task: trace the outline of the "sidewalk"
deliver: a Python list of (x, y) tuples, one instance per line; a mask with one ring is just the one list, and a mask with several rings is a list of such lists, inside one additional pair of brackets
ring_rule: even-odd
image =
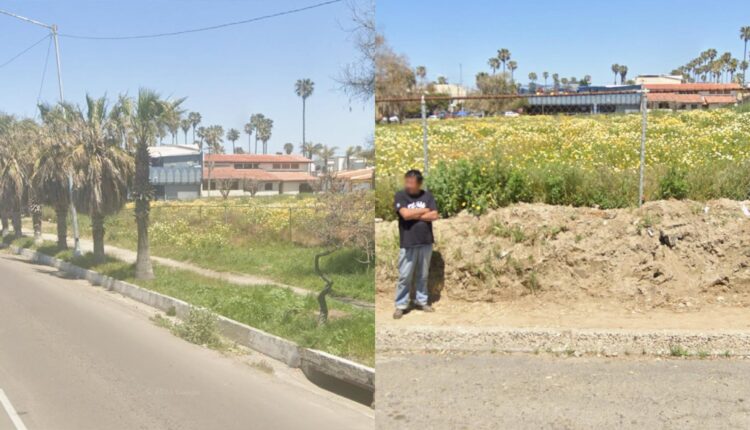
[[(192, 272), (206, 277), (225, 281), (234, 284), (244, 286), (273, 286), (281, 288), (287, 288), (296, 294), (304, 296), (316, 293), (314, 291), (281, 283), (267, 278), (251, 275), (221, 272), (196, 266), (192, 264), (175, 260), (151, 255), (151, 260), (163, 266)], [(135, 263), (137, 252), (105, 244), (105, 253), (110, 256), (122, 261), (129, 263)], [(329, 295), (330, 300), (348, 304), (359, 308), (368, 309), (374, 309), (374, 303), (368, 303), (355, 299), (343, 297), (330, 297)], [(93, 243), (90, 239), (80, 238), (81, 252), (93, 252)], [(43, 240), (56, 242), (58, 237), (54, 234), (43, 233)]]

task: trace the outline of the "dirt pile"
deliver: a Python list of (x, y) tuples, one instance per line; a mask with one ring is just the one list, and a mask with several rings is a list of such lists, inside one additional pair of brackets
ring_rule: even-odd
[[(694, 311), (705, 305), (750, 306), (750, 215), (745, 213), (750, 203), (718, 199), (705, 204), (691, 201), (664, 201), (650, 202), (640, 209), (603, 210), (530, 204), (521, 204), (493, 211), (479, 218), (465, 214), (435, 223), (436, 245), (432, 268), (431, 290), (434, 297), (447, 296), (452, 299), (473, 302), (513, 301), (531, 296), (548, 303), (570, 304), (584, 302), (617, 304), (627, 309), (642, 310), (661, 308), (679, 311)], [(396, 222), (377, 224), (377, 284), (379, 295), (390, 298), (397, 275), (396, 265), (398, 246)]]

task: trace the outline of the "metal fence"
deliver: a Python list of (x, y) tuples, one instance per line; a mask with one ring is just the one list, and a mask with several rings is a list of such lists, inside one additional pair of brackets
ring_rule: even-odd
[(574, 92), (569, 91), (535, 94), (509, 94), (473, 95), (458, 97), (443, 95), (429, 95), (376, 99), (377, 108), (380, 123), (421, 121), (423, 156), (423, 172), (428, 173), (431, 166), (431, 125), (442, 119), (469, 117), (485, 117), (487, 112), (493, 112), (493, 116), (515, 117), (525, 115), (589, 115), (627, 114), (640, 116), (640, 130), (633, 142), (633, 149), (640, 147), (640, 164), (638, 170), (638, 201), (640, 206), (644, 201), (644, 185), (647, 161), (649, 116), (651, 111), (660, 110), (688, 110), (708, 108), (706, 104), (692, 104), (688, 101), (667, 102), (658, 92), (652, 101), (648, 90), (640, 86), (634, 86), (619, 90), (611, 90), (601, 86), (599, 90)]

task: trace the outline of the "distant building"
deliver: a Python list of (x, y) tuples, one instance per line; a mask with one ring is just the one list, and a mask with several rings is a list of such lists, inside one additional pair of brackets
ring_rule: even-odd
[[(316, 180), (309, 172), (312, 161), (299, 155), (220, 154), (213, 154), (204, 156), (203, 181), (204, 195), (221, 196), (221, 190), (227, 190), (230, 196), (262, 195), (295, 194), (314, 191), (312, 185)], [(209, 178), (211, 183), (209, 192)]]
[(644, 86), (649, 92), (647, 97), (649, 109), (668, 109), (677, 110), (710, 109), (735, 104), (742, 100), (742, 85), (735, 83), (679, 83), (677, 84), (645, 84)]
[[(433, 84), (434, 93), (441, 94), (445, 94), (450, 96), (454, 98), (461, 98), (465, 97), (469, 95), (469, 89), (464, 86), (456, 84)], [(451, 100), (449, 107), (449, 111), (453, 112), (459, 109), (459, 105), (463, 105), (464, 101), (462, 100)]]
[(201, 192), (202, 170), (202, 154), (198, 146), (165, 145), (148, 148), (150, 159), (150, 182), (154, 188), (156, 200), (186, 200), (199, 198)]
[(640, 75), (636, 77), (634, 81), (636, 85), (659, 84), (680, 84), (684, 82), (682, 75), (661, 75)]
[[(327, 162), (327, 169), (324, 171), (331, 172), (337, 172), (341, 171), (362, 169), (366, 167), (366, 159), (359, 157), (350, 157), (347, 165), (347, 161), (345, 156), (334, 156), (336, 157), (329, 158)], [(315, 172), (323, 172), (324, 170), (323, 166), (324, 162), (320, 159), (314, 160)]]
[(374, 175), (374, 167), (370, 167), (354, 170), (341, 171), (334, 174), (334, 178), (343, 182), (345, 191), (366, 190), (373, 189)]

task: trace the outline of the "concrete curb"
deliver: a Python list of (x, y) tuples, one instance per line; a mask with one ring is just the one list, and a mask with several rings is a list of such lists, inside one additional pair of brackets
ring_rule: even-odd
[[(301, 347), (295, 343), (222, 316), (218, 316), (218, 324), (222, 335), (240, 344), (284, 363), (293, 368), (300, 368), (304, 371), (312, 370), (374, 393), (374, 369), (324, 352)], [(71, 276), (89, 281), (92, 285), (99, 286), (165, 312), (171, 309), (175, 309), (177, 317), (184, 318), (192, 307), (189, 303), (121, 281), (26, 248), (10, 246), (11, 251), (36, 263), (54, 267)]]
[(625, 355), (650, 355), (663, 356), (676, 354), (683, 355), (715, 355), (750, 356), (750, 331), (711, 331), (703, 332), (676, 330), (627, 330), (567, 329), (561, 330), (494, 327), (417, 327), (379, 327), (376, 334), (377, 351), (414, 352), (444, 351), (451, 352), (488, 352), (529, 353), (546, 352), (572, 354), (600, 354), (608, 356)]

